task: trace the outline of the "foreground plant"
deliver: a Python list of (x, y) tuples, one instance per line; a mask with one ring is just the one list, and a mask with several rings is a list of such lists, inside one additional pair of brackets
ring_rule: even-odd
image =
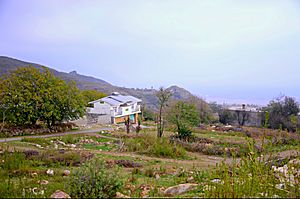
[(109, 170), (105, 167), (105, 163), (101, 160), (95, 159), (82, 167), (74, 174), (69, 183), (70, 195), (73, 198), (110, 198), (115, 196), (117, 191), (122, 187), (122, 181), (120, 180), (115, 172)]

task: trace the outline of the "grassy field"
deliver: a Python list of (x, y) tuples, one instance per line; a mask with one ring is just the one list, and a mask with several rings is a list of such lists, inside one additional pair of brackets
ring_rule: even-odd
[[(131, 197), (161, 197), (165, 196), (190, 197), (300, 197), (299, 183), (300, 177), (299, 135), (292, 134), (284, 132), (274, 133), (262, 129), (244, 132), (228, 132), (214, 131), (195, 129), (193, 140), (185, 141), (172, 139), (173, 132), (165, 132), (163, 138), (157, 140), (155, 131), (144, 130), (138, 134), (133, 133), (127, 134), (121, 131), (112, 132), (104, 135), (99, 133), (80, 135), (68, 135), (59, 137), (43, 138), (25, 138), (20, 141), (9, 142), (0, 144), (1, 153), (0, 162), (1, 171), (0, 176), (0, 193), (2, 197), (26, 197), (38, 198), (49, 197), (57, 190), (61, 190), (67, 193), (72, 197), (83, 197), (87, 196), (102, 197), (114, 197), (118, 192)], [(193, 184), (194, 188), (179, 194), (169, 195), (167, 188), (187, 183)]]

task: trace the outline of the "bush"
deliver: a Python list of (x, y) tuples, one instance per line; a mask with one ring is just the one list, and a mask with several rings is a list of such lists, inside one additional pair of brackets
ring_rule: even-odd
[(127, 148), (128, 151), (137, 152), (144, 154), (152, 155), (157, 157), (176, 158), (186, 158), (186, 153), (185, 149), (181, 146), (174, 143), (169, 142), (166, 138), (157, 138), (148, 134), (144, 134), (138, 137), (125, 139), (125, 144)]
[(70, 196), (76, 198), (111, 198), (115, 196), (117, 191), (121, 188), (123, 184), (117, 176), (115, 172), (111, 172), (105, 168), (105, 163), (101, 160), (95, 159), (81, 168), (76, 172), (74, 174), (69, 182)]

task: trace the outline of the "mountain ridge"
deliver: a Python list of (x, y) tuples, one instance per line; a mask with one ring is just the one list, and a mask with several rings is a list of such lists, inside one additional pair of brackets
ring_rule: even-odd
[[(127, 88), (113, 85), (101, 79), (95, 77), (78, 74), (75, 70), (68, 73), (58, 71), (52, 68), (35, 63), (19, 60), (18, 59), (5, 56), (0, 56), (0, 78), (4, 75), (9, 73), (9, 71), (14, 70), (20, 67), (25, 67), (32, 66), (36, 68), (42, 69), (42, 67), (48, 68), (55, 76), (59, 77), (68, 82), (71, 81), (75, 81), (79, 89), (84, 90), (97, 90), (104, 93), (109, 94), (116, 91), (122, 94), (134, 96), (143, 100), (146, 106), (151, 109), (156, 109), (157, 101), (155, 94), (156, 90), (154, 89)], [(173, 93), (173, 98), (177, 100), (183, 100), (193, 96), (190, 92), (185, 89), (175, 85), (173, 85), (167, 88), (169, 90)]]

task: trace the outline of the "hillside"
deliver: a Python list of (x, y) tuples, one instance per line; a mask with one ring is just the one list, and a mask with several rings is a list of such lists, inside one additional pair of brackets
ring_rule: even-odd
[[(148, 108), (155, 109), (156, 107), (157, 100), (154, 94), (155, 94), (156, 90), (154, 89), (140, 89), (130, 88), (115, 86), (103, 80), (99, 79), (90, 76), (80, 75), (75, 71), (69, 72), (71, 73), (60, 72), (49, 67), (48, 67), (53, 73), (53, 74), (67, 81), (75, 81), (78, 87), (82, 90), (97, 90), (108, 94), (115, 91), (119, 92), (123, 94), (131, 95), (139, 98), (144, 101)], [(14, 70), (19, 67), (26, 67), (30, 65), (37, 68), (41, 68), (41, 65), (35, 63), (31, 63), (4, 56), (0, 56), (0, 77), (5, 74), (9, 73), (10, 70)], [(188, 91), (177, 86), (172, 86), (167, 89), (172, 90), (174, 99), (186, 99), (193, 95)]]

